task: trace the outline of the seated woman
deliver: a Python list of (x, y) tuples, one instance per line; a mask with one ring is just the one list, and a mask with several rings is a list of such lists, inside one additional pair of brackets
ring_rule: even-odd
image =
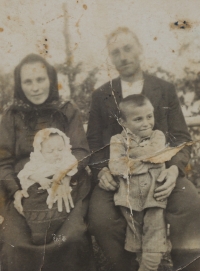
[[(42, 57), (32, 54), (24, 58), (15, 70), (14, 103), (3, 115), (0, 127), (0, 182), (2, 201), (1, 199), (0, 214), (4, 219), (1, 225), (1, 270), (6, 271), (40, 271), (51, 271), (64, 270), (73, 271), (88, 270), (92, 269), (91, 252), (90, 254), (91, 245), (88, 238), (87, 229), (84, 220), (87, 212), (88, 204), (88, 196), (90, 189), (90, 184), (88, 176), (84, 169), (87, 164), (89, 151), (88, 146), (78, 110), (74, 106), (71, 102), (64, 102), (59, 100), (57, 84), (57, 75), (54, 68), (50, 65)], [(27, 191), (23, 190), (17, 177), (18, 173), (23, 169), (25, 164), (29, 161), (30, 154), (33, 150), (33, 140), (36, 133), (40, 130), (47, 128), (56, 128), (63, 132), (70, 140), (72, 147), (72, 153), (78, 161), (78, 172), (72, 177), (71, 184), (73, 191), (71, 192), (74, 206), (66, 216), (66, 218), (60, 228), (53, 233), (53, 240), (42, 245), (34, 245), (31, 238), (31, 232), (26, 220), (22, 214), (22, 203), (24, 199), (28, 197)], [(55, 206), (54, 202), (57, 200), (59, 212), (63, 210), (63, 201), (66, 206), (68, 198), (66, 186), (64, 182), (60, 182), (58, 188), (51, 195), (48, 201), (48, 207), (51, 208)], [(38, 186), (34, 186), (35, 194), (39, 191)], [(45, 218), (41, 216), (40, 218), (41, 222)], [(35, 223), (41, 223), (36, 220)]]

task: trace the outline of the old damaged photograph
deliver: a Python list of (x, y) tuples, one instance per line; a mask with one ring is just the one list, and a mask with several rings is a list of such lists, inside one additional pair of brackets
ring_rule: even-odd
[(149, 1), (141, 0), (0, 0), (0, 225), (0, 271), (200, 271), (200, 15), (200, 2), (195, 0), (153, 0)]

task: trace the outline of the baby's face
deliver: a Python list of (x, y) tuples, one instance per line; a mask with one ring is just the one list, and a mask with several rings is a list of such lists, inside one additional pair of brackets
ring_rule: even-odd
[(62, 161), (65, 147), (64, 141), (62, 137), (58, 135), (51, 135), (49, 138), (44, 140), (41, 145), (41, 152), (47, 163), (49, 163), (53, 164), (58, 163)]
[(126, 107), (125, 116), (126, 114), (126, 120), (122, 120), (122, 125), (127, 128), (133, 133), (141, 138), (145, 138), (151, 136), (152, 130), (154, 126), (154, 109), (150, 102), (145, 102), (147, 103), (142, 106), (136, 106), (132, 105)]

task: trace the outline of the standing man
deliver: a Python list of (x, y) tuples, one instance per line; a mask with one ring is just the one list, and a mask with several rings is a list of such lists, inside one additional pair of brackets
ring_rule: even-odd
[[(165, 134), (167, 142), (172, 146), (176, 146), (180, 144), (191, 140), (179, 103), (175, 90), (173, 85), (153, 76), (143, 73), (140, 64), (140, 58), (142, 51), (140, 43), (136, 35), (127, 28), (119, 28), (110, 35), (107, 40), (108, 49), (111, 60), (119, 73), (119, 77), (107, 83), (94, 92), (93, 94), (88, 127), (88, 139), (91, 150), (93, 153), (91, 160), (91, 167), (96, 185), (91, 198), (89, 214), (90, 225), (90, 229), (105, 254), (112, 264), (114, 271), (137, 271), (137, 263), (133, 254), (124, 250), (126, 223), (119, 210), (114, 204), (113, 197), (118, 185), (113, 178), (108, 168), (109, 150), (109, 146), (110, 140), (113, 135), (121, 133), (122, 129), (117, 120), (119, 115), (118, 103), (128, 95), (141, 93), (149, 98), (154, 108), (155, 120), (155, 129), (161, 130)], [(184, 176), (184, 170), (190, 158), (190, 147), (185, 147), (173, 157), (170, 161), (166, 162), (166, 169), (162, 171), (157, 181), (163, 184), (155, 190), (154, 196), (156, 200), (161, 201), (167, 198), (168, 202), (166, 213), (166, 220), (171, 226), (170, 238), (172, 243), (172, 258), (175, 269), (185, 266), (184, 271), (195, 271), (200, 270), (200, 264), (198, 260), (193, 261), (200, 256), (200, 200), (194, 186)]]

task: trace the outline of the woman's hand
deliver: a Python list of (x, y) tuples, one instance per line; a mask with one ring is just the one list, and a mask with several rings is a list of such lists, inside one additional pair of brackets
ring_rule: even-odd
[(14, 197), (14, 206), (19, 213), (24, 216), (23, 209), (21, 202), (21, 201), (23, 197), (27, 198), (29, 197), (29, 193), (28, 195), (27, 191), (23, 190), (19, 190), (15, 192)]
[(70, 211), (70, 207), (73, 208), (74, 208), (73, 200), (72, 199), (71, 194), (72, 188), (67, 183), (63, 182), (63, 184), (59, 186), (57, 196), (58, 211), (61, 212), (62, 212), (62, 198), (63, 200), (65, 205), (66, 211), (68, 214)]
[(73, 199), (72, 201), (71, 193), (72, 189), (70, 186), (70, 181), (71, 177), (67, 176), (64, 178), (63, 178), (62, 182), (58, 187), (56, 191), (53, 191), (52, 188), (48, 190), (49, 194), (47, 201), (48, 208), (50, 209), (52, 208), (54, 203), (57, 201), (58, 211), (61, 212), (62, 212), (63, 208), (63, 200), (65, 205), (66, 211), (68, 214), (70, 211), (70, 207), (73, 208), (74, 208)]

